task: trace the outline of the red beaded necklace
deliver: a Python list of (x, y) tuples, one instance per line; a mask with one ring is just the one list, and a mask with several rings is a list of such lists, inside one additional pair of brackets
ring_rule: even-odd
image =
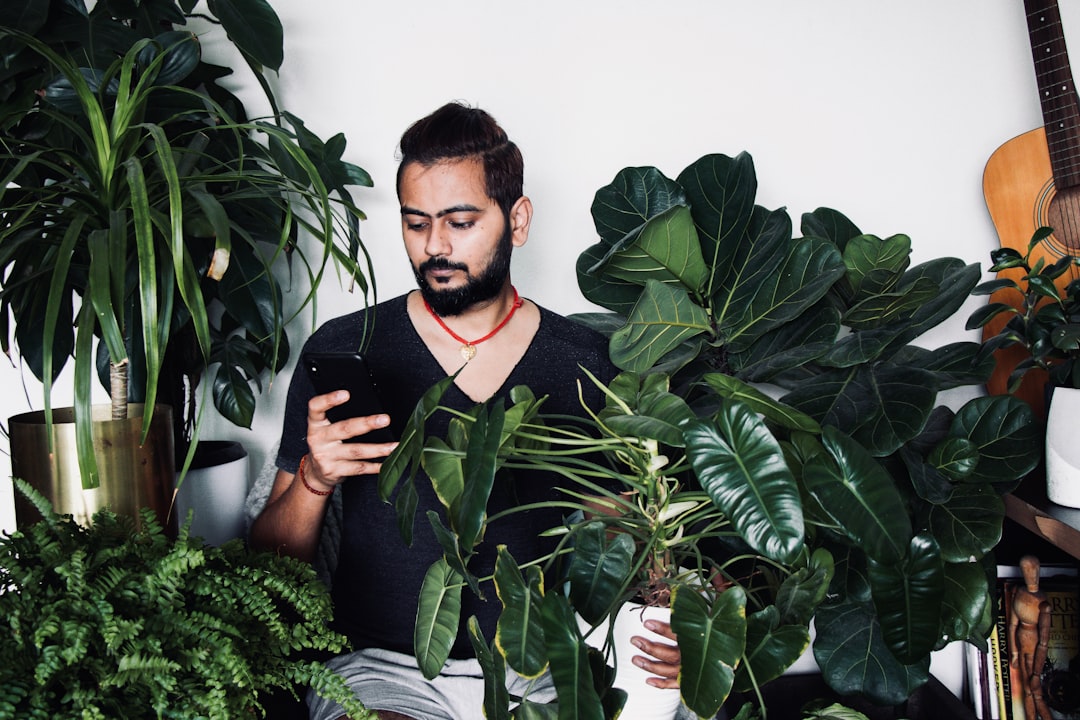
[(453, 338), (462, 344), (459, 352), (466, 362), (470, 361), (477, 354), (477, 345), (491, 338), (507, 325), (523, 302), (516, 289), (511, 284), (511, 289), (514, 294), (514, 301), (507, 315), (492, 331), (480, 338), (470, 341), (462, 337), (450, 329), (424, 298), (424, 306), (439, 325), (443, 329)]

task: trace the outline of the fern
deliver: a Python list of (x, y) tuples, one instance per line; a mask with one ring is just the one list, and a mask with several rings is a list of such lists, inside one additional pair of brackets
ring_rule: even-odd
[(128, 718), (232, 718), (266, 715), (259, 699), (269, 690), (288, 689), (295, 697), (306, 686), (343, 705), (353, 719), (375, 718), (358, 703), (343, 679), (323, 664), (309, 660), (312, 651), (339, 653), (346, 649), (346, 639), (328, 628), (332, 610), (329, 595), (308, 564), (267, 553), (252, 553), (239, 540), (214, 548), (189, 535), (189, 522), (171, 539), (149, 512), (142, 515), (142, 525), (106, 510), (99, 511), (88, 528), (55, 513), (44, 499), (19, 479), (15, 486), (42, 513), (44, 520), (0, 539), (0, 718), (85, 719)]

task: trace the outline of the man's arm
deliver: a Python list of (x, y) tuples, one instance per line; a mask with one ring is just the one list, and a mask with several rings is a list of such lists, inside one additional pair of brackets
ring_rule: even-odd
[(349, 398), (346, 390), (313, 397), (308, 403), (307, 440), (309, 451), (296, 474), (282, 470), (278, 471), (266, 506), (252, 524), (250, 538), (252, 547), (295, 557), (310, 562), (315, 558), (327, 506), (334, 487), (351, 476), (377, 474), (381, 463), (373, 460), (388, 455), (397, 443), (348, 443), (344, 441), (390, 424), (387, 415), (366, 416), (330, 423), (326, 416), (327, 410), (343, 403)]

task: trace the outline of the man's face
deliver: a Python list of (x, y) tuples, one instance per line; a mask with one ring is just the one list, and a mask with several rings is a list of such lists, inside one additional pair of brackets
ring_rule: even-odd
[(446, 161), (426, 168), (414, 162), (403, 169), (399, 192), (401, 204), (402, 227), (406, 250), (423, 296), (439, 316), (456, 316), (471, 306), (495, 297), (508, 280), (513, 234), (509, 219), (486, 193), (482, 164), (478, 159)]

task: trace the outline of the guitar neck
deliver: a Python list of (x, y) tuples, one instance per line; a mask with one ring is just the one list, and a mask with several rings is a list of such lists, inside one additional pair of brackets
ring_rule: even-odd
[(1057, 0), (1024, 0), (1029, 35), (1054, 181), (1058, 190), (1080, 186), (1080, 109), (1078, 105)]

